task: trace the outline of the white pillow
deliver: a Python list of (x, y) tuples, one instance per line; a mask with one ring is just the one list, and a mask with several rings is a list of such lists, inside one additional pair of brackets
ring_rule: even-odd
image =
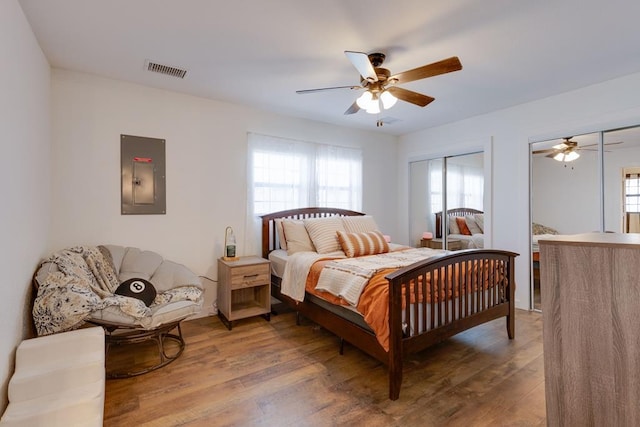
[(476, 223), (482, 232), (483, 234), (484, 232), (484, 214), (474, 214), (473, 217)]
[(315, 251), (313, 244), (307, 231), (303, 220), (284, 219), (282, 222), (285, 239), (287, 247), (287, 251), (288, 255), (298, 252), (306, 251), (313, 252)]
[(283, 225), (283, 218), (279, 218), (274, 220), (275, 225), (279, 243), (281, 249), (287, 250), (286, 238), (285, 237)]
[(482, 234), (483, 233), (482, 229), (478, 226), (473, 216), (471, 215), (467, 215), (464, 217), (468, 228), (472, 235), (478, 234)]
[(456, 217), (452, 216), (450, 216), (449, 218), (448, 216), (449, 226), (449, 230), (450, 234), (461, 234), (461, 233), (456, 220)]
[(334, 216), (335, 217), (315, 218), (309, 218), (304, 220), (304, 224), (316, 250), (320, 254), (324, 254), (332, 252), (341, 251), (341, 247), (337, 235), (337, 231), (345, 231), (342, 221), (340, 217)]
[(369, 215), (362, 216), (346, 216), (342, 217), (342, 220), (345, 231), (349, 233), (358, 233), (374, 231), (379, 230), (379, 229), (373, 217)]

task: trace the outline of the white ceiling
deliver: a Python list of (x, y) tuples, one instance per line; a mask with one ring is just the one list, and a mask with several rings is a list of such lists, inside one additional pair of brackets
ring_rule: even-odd
[[(53, 67), (76, 70), (165, 89), (334, 124), (399, 135), (542, 98), (640, 71), (640, 0), (450, 0), (319, 0), (19, 0), (47, 59)], [(425, 108), (402, 102), (380, 115), (400, 120), (376, 129), (377, 116), (361, 111), (351, 116), (343, 114), (360, 93), (348, 90), (298, 95), (295, 90), (359, 84), (359, 74), (343, 54), (345, 50), (386, 53), (385, 67), (396, 73), (456, 55), (463, 63), (463, 70), (401, 85), (406, 88), (437, 98)], [(144, 64), (147, 59), (189, 70), (184, 80), (145, 71)]]

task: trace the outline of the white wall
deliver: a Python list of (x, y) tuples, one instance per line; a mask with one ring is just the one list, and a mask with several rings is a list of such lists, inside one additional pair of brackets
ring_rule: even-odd
[(530, 261), (529, 238), (529, 142), (585, 133), (595, 130), (640, 123), (640, 73), (638, 73), (574, 91), (404, 136), (400, 138), (398, 160), (399, 180), (399, 221), (400, 229), (406, 240), (408, 231), (408, 216), (402, 207), (407, 205), (407, 195), (408, 159), (428, 151), (446, 151), (446, 147), (453, 145), (457, 151), (466, 145), (472, 146), (477, 138), (492, 138), (492, 197), (491, 206), (485, 205), (485, 210), (491, 213), (493, 228), (492, 234), (493, 240), (492, 247), (512, 250), (521, 254), (517, 261), (516, 272), (517, 286), (516, 293), (517, 305), (522, 308), (529, 308), (529, 265)]
[[(62, 70), (53, 70), (52, 75), (52, 100), (53, 188), (52, 237), (48, 247), (50, 251), (77, 244), (119, 244), (153, 250), (172, 260), (183, 263), (199, 274), (215, 278), (217, 273), (215, 260), (222, 255), (225, 226), (232, 226), (238, 238), (240, 255), (259, 254), (259, 237), (245, 239), (247, 192), (246, 181), (247, 131), (308, 141), (362, 147), (364, 160), (364, 191), (363, 210), (373, 215), (386, 234), (397, 235), (396, 182), (396, 138), (377, 133), (352, 130), (310, 121), (284, 117), (245, 107)], [(167, 215), (120, 215), (120, 133), (166, 139)], [(214, 285), (209, 284), (207, 305)]]
[(569, 163), (559, 162), (545, 156), (535, 157), (532, 163), (532, 221), (555, 229), (562, 234), (572, 234), (596, 231), (600, 230), (600, 189), (599, 184), (597, 152), (587, 151), (582, 151), (579, 158)]
[(0, 270), (2, 274), (0, 281), (0, 300), (2, 304), (0, 315), (0, 414), (6, 406), (8, 380), (13, 372), (14, 352), (18, 343), (30, 333), (31, 317), (29, 307), (30, 300), (31, 278), (38, 262), (45, 253), (49, 230), (50, 186), (50, 129), (49, 106), (50, 101), (49, 66), (16, 0), (2, 0), (0, 4), (0, 105), (0, 142), (2, 149), (0, 160), (0, 176), (2, 204), (0, 211)]

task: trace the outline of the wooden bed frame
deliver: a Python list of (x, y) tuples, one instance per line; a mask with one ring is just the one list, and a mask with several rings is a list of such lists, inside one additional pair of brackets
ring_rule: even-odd
[[(514, 298), (515, 283), (514, 279), (515, 253), (501, 250), (479, 249), (459, 251), (416, 263), (386, 276), (389, 284), (389, 324), (390, 328), (389, 351), (385, 351), (372, 332), (307, 299), (299, 303), (280, 293), (280, 278), (272, 275), (272, 295), (291, 306), (294, 310), (338, 336), (387, 365), (389, 372), (389, 399), (394, 400), (399, 398), (403, 372), (403, 355), (420, 351), (470, 328), (501, 317), (506, 317), (507, 334), (510, 339), (514, 338), (515, 331)], [(462, 290), (464, 286), (471, 286), (479, 291), (461, 292), (456, 300), (439, 302), (422, 300), (417, 303), (409, 304), (411, 283), (417, 283), (422, 278), (438, 270), (444, 273), (446, 269), (456, 267), (469, 273), (457, 275), (456, 280), (450, 280), (455, 290)], [(303, 208), (262, 215), (262, 256), (267, 259), (270, 252), (279, 247), (274, 219), (281, 218), (299, 219), (337, 215), (344, 216), (364, 215), (363, 213), (333, 208)], [(474, 274), (472, 266), (473, 262), (483, 262), (484, 275)], [(419, 321), (427, 325), (426, 331), (418, 332)], [(489, 277), (492, 285), (483, 285), (482, 277)], [(403, 332), (403, 314), (410, 324)], [(434, 286), (431, 282), (431, 295), (435, 294)], [(440, 279), (439, 287), (444, 285), (444, 278)], [(419, 286), (414, 286), (412, 292), (418, 292)], [(427, 290), (422, 279), (424, 295)], [(444, 274), (437, 276), (443, 278)]]
[[(449, 221), (452, 217), (469, 215), (478, 214), (482, 214), (482, 211), (471, 208), (454, 208), (447, 211), (447, 220)], [(442, 217), (443, 211), (435, 213), (435, 238), (442, 238)]]

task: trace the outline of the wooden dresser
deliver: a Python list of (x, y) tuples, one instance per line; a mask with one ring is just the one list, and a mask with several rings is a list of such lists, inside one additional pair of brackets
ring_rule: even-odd
[(549, 426), (640, 426), (640, 234), (591, 233), (569, 236), (560, 236), (540, 242), (540, 262), (547, 421)]

